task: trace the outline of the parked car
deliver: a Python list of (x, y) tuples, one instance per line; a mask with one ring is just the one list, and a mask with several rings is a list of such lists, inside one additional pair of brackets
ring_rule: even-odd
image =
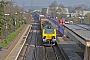
[(67, 20), (65, 20), (65, 24), (69, 24), (69, 21)]

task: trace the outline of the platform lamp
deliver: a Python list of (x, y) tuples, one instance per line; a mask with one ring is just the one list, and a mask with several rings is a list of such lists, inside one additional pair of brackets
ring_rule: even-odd
[(16, 19), (17, 11), (14, 15), (15, 20), (14, 21), (14, 31), (16, 31)]
[(82, 24), (82, 20), (85, 18), (80, 14), (79, 20), (80, 18), (80, 24)]
[(6, 17), (6, 44), (8, 41), (8, 16), (11, 14), (4, 14)]
[(24, 12), (20, 12), (20, 26), (22, 23), (22, 13)]

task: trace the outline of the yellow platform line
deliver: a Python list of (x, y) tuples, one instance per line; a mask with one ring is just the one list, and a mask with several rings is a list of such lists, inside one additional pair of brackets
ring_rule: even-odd
[(8, 55), (5, 60), (11, 60), (11, 57), (15, 55), (12, 54), (14, 54), (20, 44), (20, 43), (22, 40), (29, 27), (31, 25), (28, 25), (28, 26), (20, 38), (17, 43)]

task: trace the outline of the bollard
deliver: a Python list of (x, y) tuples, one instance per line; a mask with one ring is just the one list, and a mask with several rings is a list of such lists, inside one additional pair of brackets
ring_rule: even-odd
[(2, 51), (2, 47), (0, 47), (0, 51)]

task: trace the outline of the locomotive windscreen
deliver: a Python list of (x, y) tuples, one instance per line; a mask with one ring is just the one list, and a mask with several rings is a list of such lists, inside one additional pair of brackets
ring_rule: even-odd
[(54, 34), (54, 29), (45, 29), (44, 33), (47, 34)]

